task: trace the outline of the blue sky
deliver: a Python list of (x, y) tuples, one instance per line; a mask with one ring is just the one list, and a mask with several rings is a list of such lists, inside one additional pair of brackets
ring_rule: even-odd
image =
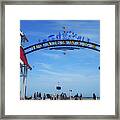
[[(68, 95), (71, 88), (73, 91), (72, 93), (73, 95), (82, 93), (84, 97), (85, 96), (91, 96), (94, 91), (98, 97), (100, 94), (100, 71), (98, 68), (100, 64), (100, 53), (96, 51), (84, 48), (84, 49), (70, 51), (66, 51), (66, 55), (63, 54), (64, 51), (54, 50), (50, 50), (44, 49), (36, 51), (27, 55), (28, 61), (32, 68), (32, 70), (28, 72), (28, 82), (29, 87), (28, 94), (31, 95), (35, 92), (50, 93), (57, 93), (57, 91), (55, 88), (58, 82), (59, 82), (62, 87), (61, 92), (66, 92)], [(91, 42), (100, 43), (100, 21), (98, 20), (21, 20), (20, 23), (20, 28), (26, 35), (29, 41), (27, 44), (26, 42), (24, 47), (26, 47), (33, 44), (38, 43), (39, 40), (47, 39), (49, 35), (55, 34), (53, 35), (55, 35), (63, 31), (62, 27), (66, 25), (67, 29), (76, 33), (79, 35), (84, 36), (89, 38)]]

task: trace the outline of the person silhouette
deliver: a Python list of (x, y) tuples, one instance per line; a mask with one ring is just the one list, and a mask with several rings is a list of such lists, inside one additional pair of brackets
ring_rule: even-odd
[(96, 100), (96, 96), (94, 92), (93, 95), (93, 99)]

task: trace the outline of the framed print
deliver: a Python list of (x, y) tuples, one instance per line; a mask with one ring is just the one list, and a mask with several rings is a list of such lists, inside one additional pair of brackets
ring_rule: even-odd
[(1, 49), (2, 53), (1, 58), (1, 106), (1, 118), (6, 119), (31, 119), (53, 119), (62, 118), (75, 119), (73, 118), (86, 119), (108, 118), (115, 119), (119, 119), (119, 82), (118, 71), (119, 29), (119, 1), (52, 1), (22, 1), (10, 2), (4, 1), (2, 4), (2, 12), (1, 17), (2, 21), (1, 28)]

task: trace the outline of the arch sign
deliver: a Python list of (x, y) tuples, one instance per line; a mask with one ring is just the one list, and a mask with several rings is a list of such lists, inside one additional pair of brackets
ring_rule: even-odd
[(89, 38), (87, 38), (84, 36), (79, 36), (73, 32), (69, 31), (65, 31), (65, 29), (63, 33), (58, 32), (60, 33), (57, 35), (50, 35), (49, 34), (48, 39), (45, 39), (36, 44), (32, 45), (28, 47), (24, 48), (25, 54), (28, 54), (35, 51), (40, 49), (49, 48), (51, 50), (71, 50), (83, 48), (86, 48), (94, 50), (100, 52), (100, 45), (95, 43), (91, 42)]

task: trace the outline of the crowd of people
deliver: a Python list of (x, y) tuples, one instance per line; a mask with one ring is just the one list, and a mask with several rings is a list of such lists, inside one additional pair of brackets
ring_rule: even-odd
[(44, 94), (37, 92), (36, 92), (33, 94), (34, 95), (28, 98), (27, 96), (26, 99), (40, 100), (77, 100), (90, 99), (96, 100), (97, 98), (96, 94), (94, 92), (91, 97), (82, 97), (84, 96), (80, 93), (79, 95), (77, 92), (77, 94), (73, 96), (71, 95), (66, 95), (68, 94), (61, 92), (63, 93), (57, 94), (48, 94), (42, 93)]

